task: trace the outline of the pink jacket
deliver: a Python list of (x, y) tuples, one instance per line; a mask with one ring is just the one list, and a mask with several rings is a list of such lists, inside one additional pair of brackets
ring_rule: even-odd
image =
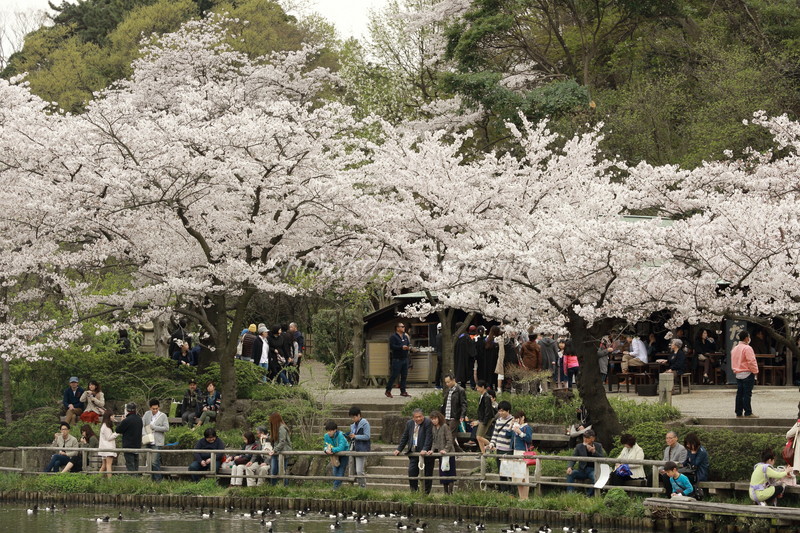
[(743, 342), (739, 342), (739, 344), (732, 349), (731, 356), (732, 369), (734, 373), (745, 372), (750, 372), (754, 374), (758, 374), (759, 370), (753, 349), (747, 344)]

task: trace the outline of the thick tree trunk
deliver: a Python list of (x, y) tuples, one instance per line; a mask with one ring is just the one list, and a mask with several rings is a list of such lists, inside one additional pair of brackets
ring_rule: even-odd
[(170, 335), (170, 331), (168, 330), (170, 313), (162, 313), (162, 314), (153, 319), (154, 355), (162, 357), (170, 357), (172, 352), (178, 348), (174, 346), (169, 346)]
[(456, 338), (453, 332), (454, 328), (453, 319), (454, 314), (452, 310), (438, 311), (439, 320), (442, 325), (441, 333), (442, 335), (442, 354), (441, 358), (442, 364), (441, 374), (443, 377), (446, 373), (454, 371), (454, 339)]
[(350, 324), (352, 332), (351, 348), (353, 355), (353, 368), (352, 377), (350, 384), (350, 388), (361, 388), (363, 380), (363, 366), (364, 344), (363, 332), (364, 324), (362, 317), (357, 313), (350, 319)]
[(226, 413), (233, 413), (233, 406), (237, 400), (237, 381), (234, 363), (235, 359), (235, 349), (238, 338), (236, 334), (240, 330), (242, 321), (241, 313), (237, 312), (234, 318), (233, 327), (229, 329), (226, 300), (223, 296), (212, 297), (213, 306), (206, 310), (215, 330), (211, 335), (209, 344), (215, 348), (213, 352), (209, 350), (207, 362), (218, 362), (220, 366), (220, 382), (218, 386), (222, 396), (220, 411), (216, 423), (217, 429), (233, 429), (236, 419), (232, 416), (226, 416)]
[(12, 416), (13, 414), (12, 409), (13, 407), (12, 402), (13, 400), (11, 387), (10, 368), (10, 364), (8, 360), (2, 358), (2, 375), (3, 397), (3, 402), (4, 418), (7, 426), (11, 424), (13, 419)]
[(608, 320), (603, 320), (596, 323), (590, 328), (584, 319), (570, 310), (568, 328), (573, 344), (577, 352), (580, 365), (580, 373), (578, 386), (581, 398), (589, 413), (592, 424), (592, 428), (597, 434), (597, 438), (603, 445), (606, 450), (611, 450), (614, 436), (622, 432), (622, 427), (615, 412), (608, 401), (603, 383), (601, 382), (597, 354), (599, 339), (611, 329), (612, 321)]

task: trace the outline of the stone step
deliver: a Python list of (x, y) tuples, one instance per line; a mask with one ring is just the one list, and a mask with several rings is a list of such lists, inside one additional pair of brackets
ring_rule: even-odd
[(786, 418), (758, 418), (736, 417), (728, 418), (696, 418), (697, 424), (705, 426), (707, 425), (720, 426), (778, 426), (785, 427), (784, 433), (795, 424), (796, 419)]
[(779, 434), (784, 435), (791, 426), (742, 426), (720, 425), (698, 425), (694, 426), (686, 426), (689, 428), (695, 427), (710, 431), (719, 430), (730, 430), (739, 433), (760, 433)]
[[(371, 422), (374, 420), (379, 420), (386, 414), (394, 414), (399, 415), (402, 409), (402, 406), (396, 406), (396, 408), (379, 409), (371, 405), (369, 409), (362, 408), (362, 417), (365, 418)], [(345, 417), (349, 418), (349, 407), (340, 406), (342, 407), (335, 407), (330, 410), (331, 415), (337, 417)]]

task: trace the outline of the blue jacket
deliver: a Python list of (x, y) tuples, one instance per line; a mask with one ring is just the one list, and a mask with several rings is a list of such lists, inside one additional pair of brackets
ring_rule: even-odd
[(341, 431), (337, 430), (332, 438), (326, 431), (323, 438), (325, 445), (330, 445), (332, 453), (337, 453), (349, 450), (349, 444), (347, 439)]
[(709, 456), (707, 450), (701, 445), (696, 453), (688, 452), (687, 455), (686, 464), (693, 466), (695, 468), (696, 480), (699, 482), (704, 481), (708, 481), (709, 469)]
[(512, 442), (512, 449), (525, 451), (532, 441), (532, 436), (533, 432), (531, 426), (526, 423), (522, 426), (520, 428), (524, 435), (518, 435), (514, 430), (509, 430), (511, 434)]
[(673, 493), (677, 493), (689, 496), (694, 490), (693, 486), (686, 475), (680, 474), (677, 479), (670, 477), (670, 481)]
[(85, 407), (84, 403), (80, 401), (80, 399), (85, 390), (81, 387), (79, 385), (73, 394), (72, 388), (68, 386), (63, 395), (63, 406), (66, 410), (70, 404), (77, 408), (84, 409)]
[(371, 441), (370, 424), (366, 419), (362, 418), (357, 424), (351, 424), (350, 429), (350, 434), (355, 434), (353, 450), (356, 451), (371, 451)]

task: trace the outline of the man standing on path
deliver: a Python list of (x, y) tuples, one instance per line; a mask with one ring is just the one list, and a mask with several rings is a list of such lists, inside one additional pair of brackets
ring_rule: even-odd
[[(116, 425), (116, 432), (122, 436), (122, 448), (136, 449), (141, 448), (142, 442), (143, 423), (141, 418), (136, 412), (137, 407), (135, 403), (131, 402), (126, 405), (127, 416)], [(137, 453), (129, 452), (124, 452), (127, 472), (138, 472), (139, 458)]]
[(467, 408), (467, 401), (465, 389), (457, 383), (452, 373), (446, 373), (444, 379), (445, 389), (443, 395), (443, 403), (439, 411), (444, 414), (444, 416), (453, 437), (456, 452), (463, 452), (463, 450), (459, 445), (457, 439), (460, 423), (465, 420)]
[[(153, 434), (153, 442), (147, 445), (148, 448), (155, 450), (161, 449), (164, 445), (165, 435), (169, 428), (168, 418), (165, 413), (160, 412), (160, 402), (156, 399), (151, 399), (149, 403), (150, 409), (146, 412), (142, 418), (143, 427), (145, 432)], [(156, 452), (152, 456), (152, 460), (150, 466), (152, 471), (161, 471), (161, 454)], [(164, 477), (160, 474), (153, 473), (152, 480), (159, 483)]]
[(756, 376), (759, 371), (754, 351), (750, 346), (750, 334), (745, 330), (739, 333), (739, 343), (731, 350), (731, 357), (732, 369), (737, 380), (737, 392), (735, 402), (735, 413), (737, 417), (744, 417), (758, 418), (752, 413), (751, 398)]
[(432, 477), (435, 458), (427, 455), (418, 456), (409, 454), (431, 451), (432, 447), (433, 429), (431, 420), (424, 416), (422, 409), (416, 408), (412, 414), (412, 419), (408, 422), (394, 455), (399, 455), (404, 449), (408, 447), (409, 463), (408, 470), (409, 484), (412, 491), (416, 491), (420, 488), (418, 479), (420, 471), (419, 464), (423, 462), (424, 482), (424, 489), (426, 494), (430, 493), (432, 486)]
[(401, 396), (406, 397), (410, 396), (406, 390), (410, 351), (410, 340), (408, 336), (405, 332), (405, 327), (403, 323), (397, 323), (395, 333), (390, 336), (389, 341), (390, 362), (391, 366), (391, 373), (387, 383), (385, 393), (386, 397), (393, 398), (391, 391), (395, 380), (399, 377), (400, 382)]
[[(368, 421), (362, 417), (361, 409), (354, 405), (349, 409), (349, 415), (353, 423), (351, 424), (349, 438), (352, 444), (352, 450), (358, 452), (367, 452), (371, 450), (371, 440), (370, 425)], [(354, 456), (355, 473), (358, 484), (361, 488), (366, 488), (365, 471), (366, 456)]]

